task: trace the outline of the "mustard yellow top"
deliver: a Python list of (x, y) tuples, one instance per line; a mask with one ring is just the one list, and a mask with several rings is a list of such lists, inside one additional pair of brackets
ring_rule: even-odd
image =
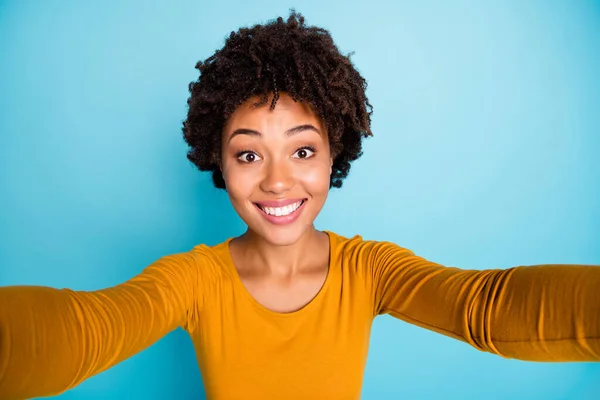
[(40, 287), (0, 287), (0, 399), (17, 399), (58, 394), (146, 348), (175, 328), (182, 327), (192, 336), (208, 399), (357, 399), (360, 394), (372, 322), (376, 315), (386, 314), (465, 342), (480, 350), (512, 358), (536, 361), (600, 361), (600, 268), (596, 266), (572, 265), (544, 265), (492, 270), (462, 270), (436, 264), (392, 243), (365, 241), (360, 237), (346, 238), (328, 231), (330, 239), (330, 268), (322, 289), (310, 303), (298, 311), (285, 314), (270, 311), (253, 299), (240, 280), (229, 253), (229, 240), (213, 247), (198, 245), (188, 252), (163, 257), (145, 269), (141, 274), (118, 286), (93, 292), (80, 292)]

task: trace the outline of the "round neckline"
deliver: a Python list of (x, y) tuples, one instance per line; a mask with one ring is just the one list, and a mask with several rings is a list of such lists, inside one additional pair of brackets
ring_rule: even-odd
[(324, 230), (322, 231), (327, 234), (329, 242), (329, 257), (327, 274), (325, 280), (316, 295), (304, 306), (294, 311), (285, 313), (272, 310), (266, 307), (256, 300), (252, 294), (248, 290), (243, 283), (233, 260), (230, 248), (230, 244), (234, 237), (227, 239), (224, 244), (225, 254), (225, 259), (229, 270), (235, 285), (239, 287), (241, 291), (254, 307), (260, 311), (268, 315), (279, 318), (292, 318), (308, 312), (317, 306), (321, 301), (328, 289), (333, 278), (333, 244), (334, 238), (331, 232)]

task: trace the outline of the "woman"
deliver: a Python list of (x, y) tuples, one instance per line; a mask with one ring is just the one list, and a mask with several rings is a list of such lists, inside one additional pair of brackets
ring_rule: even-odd
[(478, 349), (506, 357), (539, 361), (600, 361), (600, 267), (577, 265), (545, 265), (498, 270), (463, 270), (441, 266), (392, 243), (367, 241), (315, 230), (313, 222), (324, 204), (331, 187), (341, 187), (352, 162), (361, 155), (361, 138), (370, 135), (370, 104), (365, 95), (366, 83), (346, 56), (340, 54), (326, 30), (305, 25), (302, 16), (292, 12), (290, 18), (233, 32), (221, 50), (197, 65), (201, 77), (190, 85), (189, 114), (182, 131), (190, 149), (188, 157), (200, 170), (212, 172), (215, 185), (226, 190), (234, 208), (248, 227), (247, 233), (215, 246), (199, 245), (187, 252), (162, 257), (131, 280), (115, 287), (87, 293), (40, 287), (7, 287), (0, 289), (0, 399), (17, 399), (57, 394), (143, 350), (175, 328), (183, 327), (193, 339), (208, 398), (220, 399), (257, 398), (317, 398), (334, 399), (359, 398), (373, 317), (386, 314), (468, 343)]

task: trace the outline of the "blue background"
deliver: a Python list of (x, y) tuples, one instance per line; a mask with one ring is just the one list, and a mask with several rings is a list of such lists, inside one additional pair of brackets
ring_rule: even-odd
[[(374, 134), (341, 190), (334, 190), (316, 225), (346, 235), (393, 241), (433, 261), (462, 268), (495, 268), (546, 263), (600, 263), (600, 1), (418, 1), (227, 1), (0, 1), (0, 281), (1, 285), (32, 284), (88, 290), (119, 284), (162, 255), (188, 250), (197, 243), (215, 244), (244, 230), (223, 192), (212, 188), (210, 177), (197, 171), (187, 160), (180, 128), (186, 113), (187, 83), (197, 78), (195, 62), (212, 54), (232, 29), (287, 14), (293, 5), (312, 23), (330, 29), (342, 52), (356, 51), (353, 60), (369, 83), (368, 95), (374, 107), (373, 128)], [(600, 364), (545, 364), (509, 360), (477, 351), (467, 345), (387, 317), (375, 321), (363, 392), (364, 398), (592, 399), (600, 397)], [(183, 331), (176, 331), (146, 351), (62, 395), (62, 399), (199, 398), (204, 393), (191, 342)]]

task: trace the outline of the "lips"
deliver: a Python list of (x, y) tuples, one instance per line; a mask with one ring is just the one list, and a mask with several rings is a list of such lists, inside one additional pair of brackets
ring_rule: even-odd
[(276, 200), (271, 200), (256, 202), (257, 205), (262, 208), (267, 207), (282, 207), (290, 205), (300, 201), (307, 200), (304, 198), (292, 198), (288, 199)]
[(298, 218), (302, 211), (306, 203), (307, 199), (286, 199), (284, 200), (257, 202), (253, 204), (260, 210), (260, 214), (269, 222), (278, 225), (290, 224)]

